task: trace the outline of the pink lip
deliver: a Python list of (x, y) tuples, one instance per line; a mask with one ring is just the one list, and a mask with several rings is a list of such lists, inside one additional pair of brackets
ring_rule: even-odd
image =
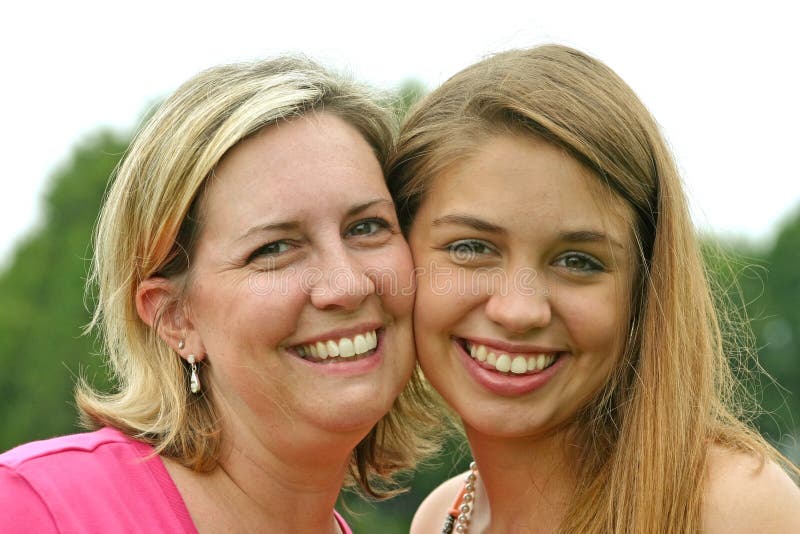
[[(457, 339), (452, 339), (453, 344), (458, 352), (463, 363), (471, 377), (480, 385), (493, 393), (503, 396), (520, 396), (534, 391), (545, 386), (558, 372), (566, 363), (569, 353), (561, 352), (553, 365), (535, 374), (517, 375), (502, 373), (484, 368), (475, 360), (468, 355)], [(497, 346), (496, 343), (489, 346)], [(555, 352), (550, 349), (550, 353)]]
[[(364, 356), (349, 358), (338, 358), (334, 363), (328, 360), (319, 362), (310, 360), (303, 358), (296, 354), (292, 353), (301, 364), (305, 365), (317, 372), (331, 376), (356, 376), (369, 373), (379, 366), (383, 360), (385, 331), (381, 329), (377, 329), (377, 345), (373, 353)], [(364, 331), (355, 329), (352, 333), (360, 333)], [(341, 337), (348, 337), (347, 333)], [(325, 339), (332, 339), (330, 338), (320, 338), (320, 340)]]

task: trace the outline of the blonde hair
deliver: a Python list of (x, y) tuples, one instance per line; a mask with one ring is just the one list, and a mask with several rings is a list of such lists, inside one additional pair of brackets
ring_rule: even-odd
[[(204, 185), (218, 163), (231, 148), (266, 127), (315, 111), (333, 113), (353, 126), (368, 140), (384, 170), (389, 150), (396, 135), (396, 118), (370, 91), (303, 58), (281, 58), (266, 61), (220, 66), (207, 70), (190, 79), (165, 101), (136, 135), (108, 191), (96, 229), (92, 270), (88, 288), (96, 288), (96, 307), (89, 330), (100, 331), (116, 386), (112, 394), (101, 394), (81, 381), (75, 396), (85, 425), (91, 428), (109, 424), (138, 439), (153, 444), (156, 451), (199, 471), (215, 467), (220, 447), (219, 417), (213, 402), (213, 391), (197, 397), (187, 391), (188, 366), (157, 334), (158, 320), (152, 329), (136, 314), (135, 295), (140, 282), (155, 275), (185, 281), (200, 220), (199, 206)], [(413, 465), (419, 454), (427, 451), (429, 443), (414, 432), (429, 415), (427, 392), (416, 373), (393, 407), (354, 450), (350, 467), (350, 480), (372, 497), (388, 495), (392, 473)]]
[(606, 65), (578, 51), (557, 44), (499, 53), (461, 71), (417, 104), (405, 120), (387, 178), (406, 232), (413, 224), (414, 215), (435, 177), (475, 149), (475, 145), (494, 133), (507, 132), (537, 136), (559, 146), (598, 175), (600, 181), (629, 206), (635, 220), (633, 231), (638, 259), (627, 339), (619, 362), (604, 389), (577, 415), (578, 442), (581, 446), (580, 483), (562, 527), (563, 532), (681, 532), (697, 532), (702, 528), (700, 515), (707, 450), (711, 442), (772, 459), (786, 460), (739, 418), (741, 397), (724, 350), (717, 312), (676, 167), (656, 123), (632, 90)]

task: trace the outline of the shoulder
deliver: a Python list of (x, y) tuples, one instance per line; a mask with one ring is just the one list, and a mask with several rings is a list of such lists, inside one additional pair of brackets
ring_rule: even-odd
[(119, 442), (124, 440), (118, 432), (106, 429), (96, 432), (72, 435), (24, 444), (0, 455), (0, 501), (3, 505), (0, 515), (0, 532), (49, 532), (58, 531), (56, 518), (59, 500), (51, 497), (56, 492), (61, 490), (61, 502), (69, 498), (75, 485), (85, 485), (88, 474), (85, 469), (85, 462), (65, 461), (68, 456), (89, 456), (83, 453), (90, 452), (111, 441)]
[[(83, 532), (91, 529), (89, 525), (106, 527), (112, 524), (114, 532), (192, 531), (191, 521), (180, 496), (162, 462), (150, 446), (135, 440), (114, 429), (105, 428), (98, 431), (25, 444), (0, 455), (0, 508), (0, 532)], [(5, 506), (7, 495), (13, 496), (13, 507)], [(20, 509), (24, 512), (19, 520)]]
[(138, 443), (115, 429), (104, 428), (97, 431), (63, 436), (50, 439), (27, 443), (0, 454), (0, 466), (17, 470), (27, 468), (32, 466), (61, 460), (64, 455), (74, 454), (79, 456), (85, 453), (92, 453), (105, 445), (114, 444), (121, 444), (128, 446)]
[(768, 459), (761, 459), (749, 454), (724, 448), (720, 446), (712, 446), (709, 450), (707, 480), (703, 506), (704, 531), (712, 534), (718, 532), (726, 534), (766, 532), (800, 532), (800, 489), (779, 465)]
[(427, 534), (440, 531), (445, 522), (447, 514), (463, 485), (467, 472), (454, 477), (446, 481), (439, 486), (425, 498), (416, 512), (412, 521), (410, 530), (410, 534)]

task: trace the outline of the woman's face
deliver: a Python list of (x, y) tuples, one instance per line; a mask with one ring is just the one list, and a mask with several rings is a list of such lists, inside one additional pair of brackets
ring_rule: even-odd
[(189, 277), (186, 312), (195, 344), (201, 347), (207, 363), (201, 379), (210, 384), (214, 400), (226, 413), (226, 422), (248, 431), (269, 433), (270, 439), (302, 440), (304, 435), (318, 436), (317, 431), (366, 433), (389, 409), (409, 378), (415, 361), (411, 327), (413, 288), (409, 287), (413, 267), (380, 166), (370, 146), (355, 128), (334, 115), (322, 113), (288, 121), (268, 128), (231, 149), (215, 170), (203, 198), (201, 228)]
[(467, 429), (502, 437), (536, 436), (563, 427), (606, 381), (620, 354), (622, 333), (627, 323), (633, 274), (631, 258), (632, 235), (628, 211), (602, 187), (596, 177), (558, 147), (531, 136), (507, 134), (488, 138), (466, 161), (435, 177), (415, 217), (409, 240), (419, 273), (415, 313), (415, 333), (419, 360), (428, 379), (461, 416)]

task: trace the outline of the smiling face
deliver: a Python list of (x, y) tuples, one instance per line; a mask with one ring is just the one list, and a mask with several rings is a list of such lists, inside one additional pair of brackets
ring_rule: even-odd
[(191, 266), (185, 300), (188, 323), (187, 346), (199, 347), (208, 364), (202, 375), (225, 414), (225, 432), (259, 432), (259, 439), (301, 439), (318, 431), (365, 433), (387, 412), (410, 376), (414, 363), (410, 316), (414, 294), (405, 287), (384, 287), (390, 283), (408, 284), (413, 267), (408, 247), (401, 234), (380, 166), (371, 148), (358, 131), (335, 115), (318, 114), (279, 123), (240, 143), (226, 155), (216, 169), (203, 196), (201, 228)]
[(467, 160), (434, 178), (414, 219), (409, 239), (419, 276), (415, 312), (415, 332), (419, 361), (428, 379), (462, 418), (467, 430), (500, 437), (538, 436), (565, 426), (602, 386), (619, 358), (627, 320), (633, 275), (631, 217), (620, 201), (607, 192), (596, 177), (558, 147), (531, 136), (503, 134), (484, 140)]

